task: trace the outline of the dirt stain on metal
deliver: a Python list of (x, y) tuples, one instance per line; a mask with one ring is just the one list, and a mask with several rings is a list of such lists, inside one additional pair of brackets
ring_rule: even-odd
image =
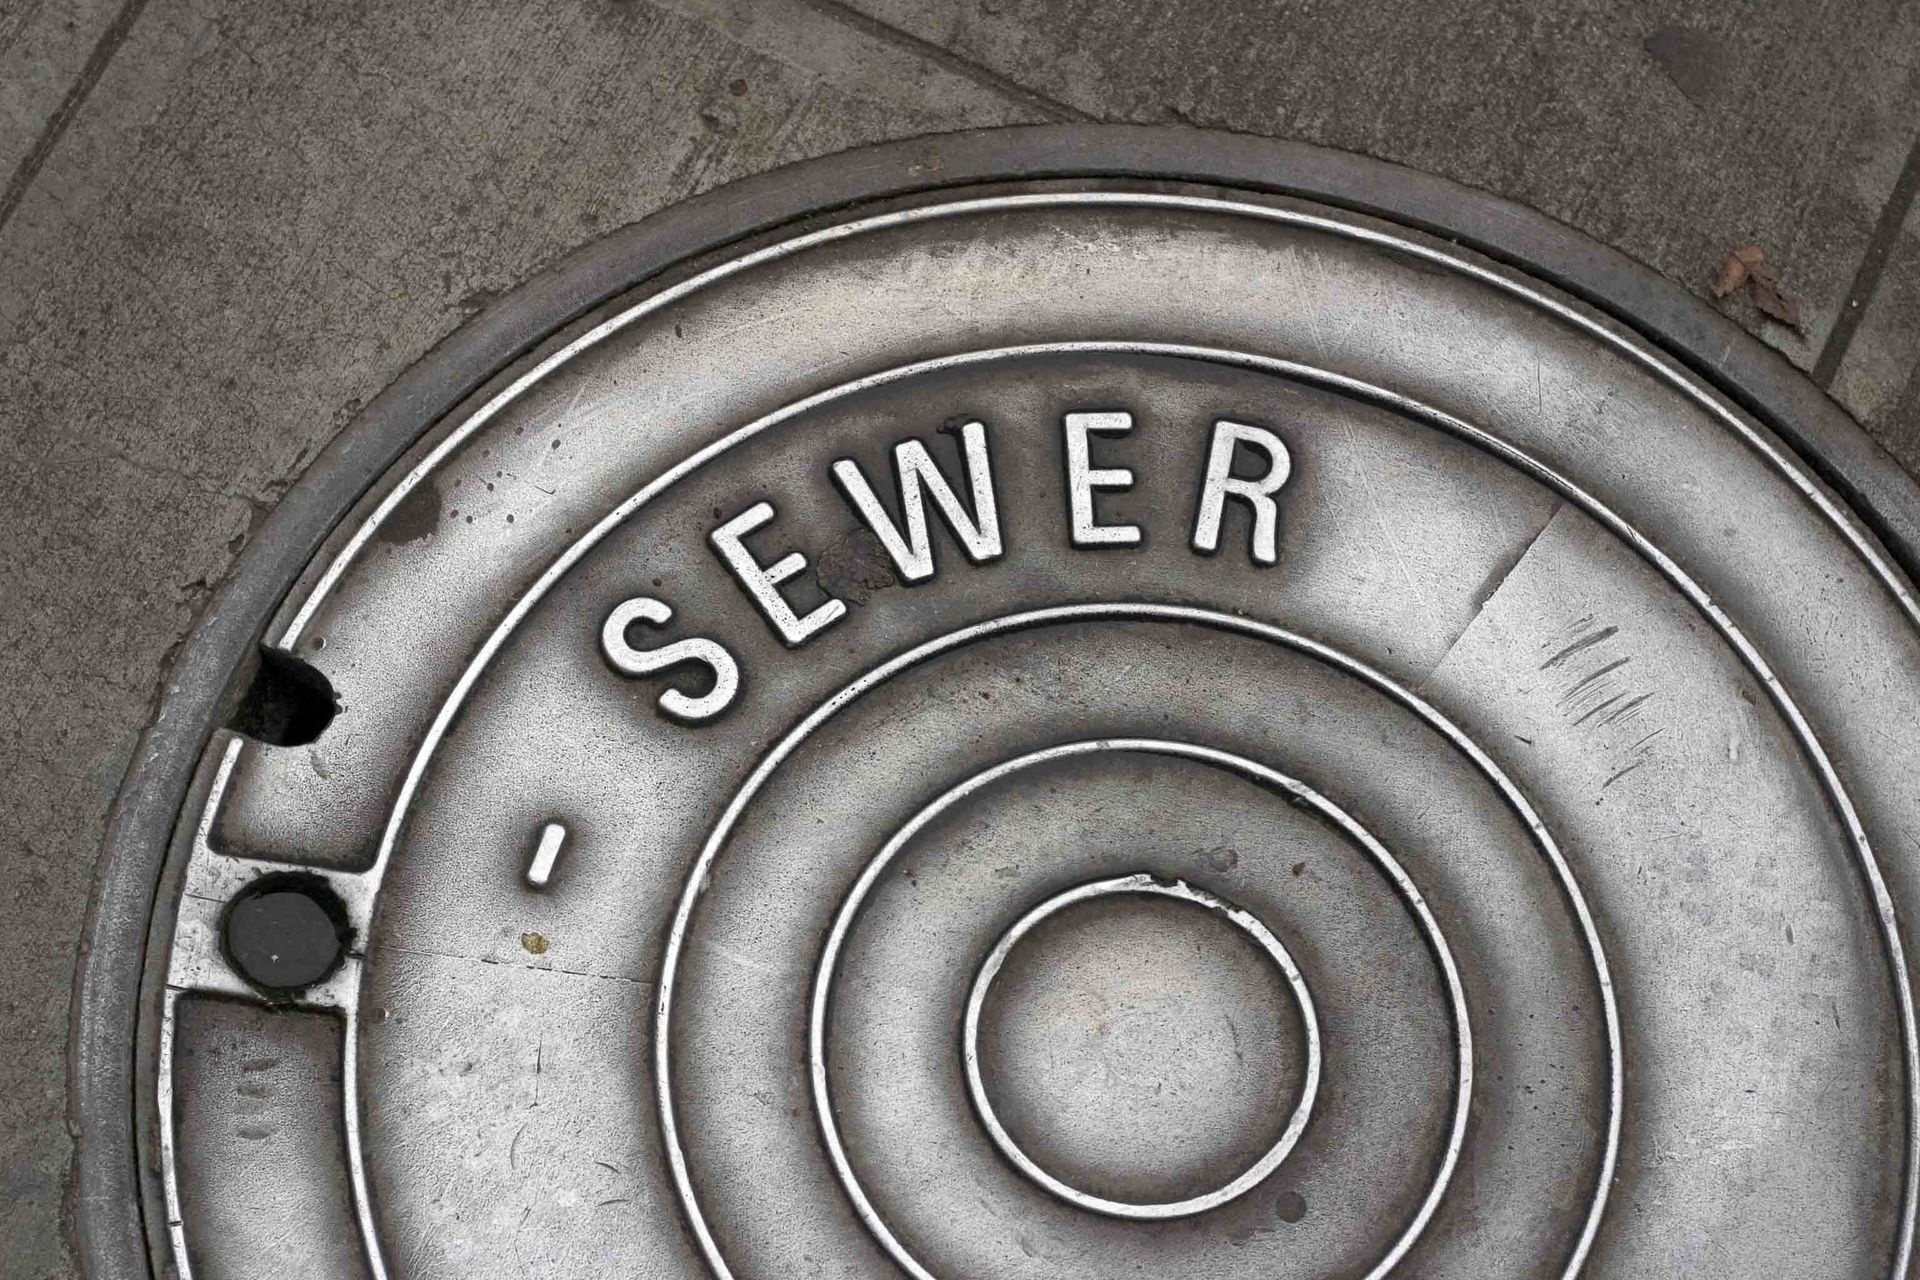
[(428, 482), (419, 485), (400, 502), (377, 527), (375, 536), (381, 541), (394, 546), (404, 545), (432, 536), (441, 520), (442, 500), (439, 490)]
[(896, 585), (898, 580), (884, 546), (873, 532), (865, 528), (854, 528), (832, 543), (821, 556), (816, 576), (819, 586), (830, 595), (863, 605), (878, 591)]

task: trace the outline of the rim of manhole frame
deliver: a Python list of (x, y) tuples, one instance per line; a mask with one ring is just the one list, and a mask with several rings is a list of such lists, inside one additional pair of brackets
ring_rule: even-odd
[(1643, 265), (1528, 207), (1427, 173), (1307, 143), (1165, 126), (1043, 125), (939, 134), (869, 146), (774, 169), (665, 208), (565, 255), (451, 333), (371, 400), (306, 469), (234, 563), (163, 675), (159, 698), (109, 813), (75, 974), (69, 1038), (69, 1122), (76, 1141), (66, 1213), (77, 1260), (90, 1280), (148, 1280), (151, 1275), (137, 1147), (137, 1054), (147, 945), (160, 875), (205, 749), (273, 617), (329, 536), (365, 494), (420, 438), (496, 374), (593, 309), (682, 263), (796, 222), (859, 204), (987, 183), (1085, 179), (1191, 182), (1309, 200), (1434, 235), (1556, 287), (1638, 334), (1777, 434), (1888, 548), (1909, 578), (1920, 577), (1920, 486), (1840, 407), (1786, 359), (1701, 300)]

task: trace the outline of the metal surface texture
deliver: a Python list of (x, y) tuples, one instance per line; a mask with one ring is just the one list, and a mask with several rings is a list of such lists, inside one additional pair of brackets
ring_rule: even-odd
[[(1201, 135), (1070, 128), (857, 154), (701, 204), (702, 232), (659, 231), (652, 254), (591, 249), (443, 353), (288, 504), (319, 541), (251, 573), (266, 674), (333, 713), (267, 717), (238, 661), (169, 704), (148, 755), (178, 761), (178, 791), (134, 777), (108, 848), (125, 878), (158, 867), (151, 916), (101, 910), (76, 1062), (128, 1043), (126, 1097), (93, 1082), (93, 1106), (126, 1109), (140, 1248), (179, 1277), (612, 1275), (1022, 1277), (1910, 1276), (1920, 1171), (1920, 1053), (1902, 908), (1920, 896), (1920, 607), (1909, 579), (1912, 485), (1753, 344), (1704, 325), (1677, 295), (1528, 214), (1376, 164)], [(97, 1275), (123, 1275), (113, 1151), (93, 1153), (81, 1211)]]

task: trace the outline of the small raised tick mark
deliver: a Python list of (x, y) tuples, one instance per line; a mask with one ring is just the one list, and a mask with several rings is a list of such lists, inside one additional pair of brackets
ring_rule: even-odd
[(548, 822), (542, 829), (526, 873), (526, 881), (532, 888), (543, 889), (549, 884), (553, 875), (558, 857), (566, 840), (567, 828), (559, 822)]

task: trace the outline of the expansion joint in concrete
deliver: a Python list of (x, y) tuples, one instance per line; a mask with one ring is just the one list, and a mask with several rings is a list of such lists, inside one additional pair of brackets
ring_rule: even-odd
[(1866, 246), (1844, 302), (1813, 369), (1812, 379), (1824, 389), (1831, 388), (1859, 325), (1873, 299), (1893, 250), (1920, 189), (1920, 134), (1917, 135)]

